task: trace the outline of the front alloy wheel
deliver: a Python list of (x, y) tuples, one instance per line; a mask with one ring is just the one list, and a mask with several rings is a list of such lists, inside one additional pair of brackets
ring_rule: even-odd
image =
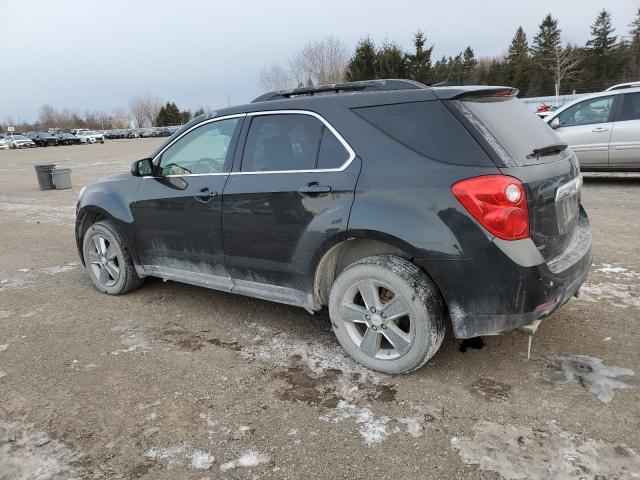
[(115, 246), (106, 238), (102, 235), (96, 232), (91, 238), (88, 248), (87, 256), (89, 260), (89, 266), (100, 285), (106, 288), (115, 286), (120, 278), (120, 263)]

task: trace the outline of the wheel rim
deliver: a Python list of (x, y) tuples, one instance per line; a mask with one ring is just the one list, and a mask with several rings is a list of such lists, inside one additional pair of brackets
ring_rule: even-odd
[(339, 315), (350, 338), (362, 353), (372, 358), (387, 360), (399, 358), (408, 352), (413, 342), (415, 322), (413, 320), (409, 303), (402, 295), (388, 285), (373, 279), (365, 279), (357, 282), (347, 289), (341, 302)]
[(88, 263), (98, 283), (104, 287), (111, 287), (117, 284), (120, 277), (120, 263), (115, 245), (102, 235), (94, 234), (88, 244), (87, 249)]

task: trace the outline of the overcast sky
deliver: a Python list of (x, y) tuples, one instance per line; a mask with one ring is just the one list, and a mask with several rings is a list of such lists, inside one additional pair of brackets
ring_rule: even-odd
[(627, 35), (628, 26), (640, 4), (630, 0), (513, 0), (509, 1), (343, 0), (338, 1), (196, 0), (112, 0), (101, 2), (86, 0), (0, 0), (2, 54), (0, 82), (0, 122), (10, 118), (34, 121), (42, 104), (49, 103), (59, 108), (68, 107), (83, 112), (88, 109), (109, 112), (115, 107), (127, 107), (130, 95), (150, 93), (164, 100), (175, 101), (180, 108), (218, 107), (227, 105), (227, 94), (232, 104), (246, 103), (261, 93), (257, 83), (257, 73), (272, 61), (283, 63), (307, 41), (333, 35), (342, 40), (351, 52), (360, 37), (367, 34), (378, 43), (386, 39), (392, 40), (409, 49), (414, 31), (421, 29), (435, 45), (435, 56), (454, 55), (470, 44), (478, 57), (504, 54), (518, 25), (522, 25), (531, 40), (544, 14), (550, 12), (558, 19), (563, 32), (563, 41), (584, 44), (598, 11), (605, 7), (612, 13), (617, 34)]

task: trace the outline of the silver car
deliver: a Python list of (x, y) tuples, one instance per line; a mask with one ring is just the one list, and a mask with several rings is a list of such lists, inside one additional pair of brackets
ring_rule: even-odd
[(580, 163), (581, 170), (586, 171), (610, 170), (623, 171), (640, 170), (640, 87), (601, 92), (583, 97), (560, 108), (544, 119), (556, 132), (564, 142), (568, 144), (575, 153)]

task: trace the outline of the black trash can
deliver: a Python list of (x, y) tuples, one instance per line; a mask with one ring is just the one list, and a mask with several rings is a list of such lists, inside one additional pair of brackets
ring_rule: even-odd
[(35, 168), (37, 175), (38, 182), (40, 190), (47, 190), (54, 189), (54, 185), (52, 181), (52, 177), (51, 173), (55, 166), (54, 164), (47, 164), (43, 165), (36, 165)]

